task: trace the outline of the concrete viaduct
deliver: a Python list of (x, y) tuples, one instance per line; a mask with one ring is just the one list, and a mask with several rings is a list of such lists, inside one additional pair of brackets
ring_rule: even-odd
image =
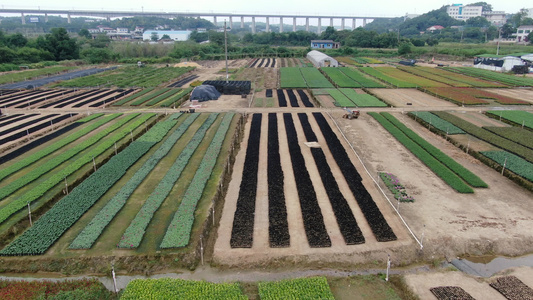
[[(46, 23), (48, 20), (48, 15), (66, 15), (69, 24), (72, 16), (96, 17), (109, 19), (120, 17), (131, 17), (140, 16), (151, 17), (174, 18), (179, 16), (184, 17), (209, 17), (213, 18), (215, 26), (218, 26), (217, 20), (226, 17), (229, 19), (229, 27), (233, 29), (234, 18), (240, 19), (240, 27), (244, 29), (244, 18), (251, 19), (252, 25), (252, 32), (256, 34), (256, 25), (255, 27), (256, 18), (262, 18), (266, 19), (266, 31), (270, 33), (270, 19), (280, 19), (280, 25), (284, 24), (284, 20), (292, 20), (293, 31), (296, 31), (296, 23), (297, 19), (305, 19), (305, 23), (306, 31), (309, 31), (309, 19), (318, 19), (318, 33), (321, 32), (322, 24), (323, 20), (329, 20), (329, 26), (333, 26), (333, 19), (341, 19), (341, 30), (346, 28), (346, 21), (351, 21), (351, 30), (355, 29), (356, 25), (356, 20), (362, 20), (363, 26), (365, 26), (368, 20), (380, 19), (398, 17), (396, 16), (347, 16), (349, 15), (341, 16), (293, 15), (278, 15), (256, 14), (224, 13), (176, 12), (169, 12), (129, 11), (115, 11), (93, 10), (68, 10), (46, 9), (5, 9), (1, 8), (0, 13), (21, 14), (22, 24), (26, 23), (25, 15), (44, 15)], [(280, 26), (279, 31), (283, 33), (283, 26)]]

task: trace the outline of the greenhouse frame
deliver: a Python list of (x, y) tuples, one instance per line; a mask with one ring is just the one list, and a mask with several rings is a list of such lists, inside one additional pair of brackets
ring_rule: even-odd
[(313, 50), (314, 51), (310, 51), (307, 55), (307, 59), (316, 67), (338, 67), (338, 61), (331, 57), (319, 51)]

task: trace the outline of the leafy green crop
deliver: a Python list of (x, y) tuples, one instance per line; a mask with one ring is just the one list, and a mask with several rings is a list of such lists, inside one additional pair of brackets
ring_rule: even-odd
[(427, 123), (441, 131), (451, 135), (456, 134), (464, 134), (465, 132), (461, 129), (457, 127), (449, 122), (444, 120), (430, 112), (424, 112), (418, 111), (416, 112), (410, 112), (409, 115), (415, 118), (421, 119)]
[(361, 107), (385, 107), (388, 105), (387, 104), (379, 100), (379, 99), (372, 95), (366, 94), (361, 94), (357, 93), (354, 89), (350, 89), (346, 88), (344, 89), (339, 89), (342, 93), (352, 101), (356, 106)]
[(522, 126), (523, 123), (525, 127), (527, 127), (533, 130), (533, 114), (529, 112), (525, 111), (513, 110), (510, 111), (507, 110), (503, 111), (487, 111), (487, 114), (489, 114), (497, 118), (501, 117), (501, 118), (509, 121), (518, 126)]
[(452, 188), (461, 193), (472, 193), (474, 192), (471, 187), (467, 185), (464, 181), (460, 179), (458, 175), (453, 172), (429, 153), (426, 150), (416, 143), (383, 116), (378, 113), (371, 112), (367, 113), (373, 117), (402, 144), (427, 166), (438, 176)]
[(172, 89), (168, 88), (163, 88), (158, 90), (157, 89), (148, 94), (146, 94), (141, 97), (134, 99), (136, 100), (129, 104), (133, 106), (137, 106), (140, 105), (149, 100), (153, 98), (158, 97), (163, 94), (168, 92), (168, 91)]
[[(54, 244), (80, 217), (125, 174), (128, 169), (152, 147), (163, 138), (162, 133), (158, 126), (154, 126), (142, 137), (132, 143), (126, 148), (111, 159), (59, 201), (20, 236), (0, 251), (0, 255), (37, 255), (42, 254)], [(121, 132), (124, 136), (132, 129), (142, 124), (147, 118), (151, 118), (155, 114), (147, 114), (142, 116)], [(99, 147), (105, 150), (115, 142), (109, 138), (110, 144)], [(22, 207), (27, 204), (24, 200)], [(76, 169), (80, 167), (73, 164)], [(60, 176), (59, 180), (64, 179)]]
[(505, 167), (514, 173), (529, 180), (533, 182), (533, 164), (527, 161), (520, 157), (508, 152), (504, 151), (482, 151), (480, 153), (501, 165), (502, 167), (505, 163)]
[(352, 79), (356, 81), (366, 88), (384, 88), (385, 86), (377, 81), (369, 77), (365, 76), (362, 72), (357, 69), (353, 68), (339, 68), (342, 72)]
[(275, 282), (260, 282), (258, 285), (259, 295), (261, 300), (295, 299), (316, 299), (333, 300), (335, 299), (331, 291), (326, 278), (324, 277), (313, 277), (309, 278), (288, 279)]
[[(87, 249), (91, 248), (103, 231), (116, 215), (123, 207), (128, 199), (135, 190), (156, 166), (162, 158), (164, 158), (183, 134), (200, 114), (191, 114), (162, 144), (156, 151), (117, 193), (98, 213), (83, 230), (78, 235), (70, 245), (69, 249)], [(169, 119), (158, 123), (160, 130), (168, 130), (177, 123), (177, 118), (182, 114), (173, 114)]]
[(343, 68), (334, 68), (324, 67), (326, 68), (321, 68), (321, 71), (325, 73), (331, 80), (334, 83), (339, 87), (344, 88), (357, 88), (362, 87), (361, 84), (352, 79), (346, 75), (340, 70)]
[(177, 299), (200, 300), (208, 299), (211, 300), (244, 300), (248, 299), (242, 292), (238, 283), (213, 283), (202, 281), (197, 281), (178, 279), (164, 278), (158, 279), (135, 279), (128, 284), (121, 297), (122, 300), (153, 299)]
[(217, 117), (218, 113), (212, 113), (205, 121), (182, 151), (179, 156), (155, 189), (149, 196), (140, 210), (125, 231), (117, 246), (120, 248), (127, 248), (131, 249), (139, 247), (144, 235), (146, 229), (154, 214), (166, 198), (188, 163), (191, 157), (203, 139), (207, 131)]
[(174, 104), (175, 104), (184, 97), (192, 91), (194, 89), (191, 87), (187, 88), (186, 88), (178, 92), (177, 94), (172, 96), (164, 101), (160, 106), (163, 107), (168, 107)]
[(307, 88), (307, 85), (300, 71), (300, 68), (296, 67), (282, 67), (284, 68), (280, 68), (280, 87), (283, 88)]
[(154, 90), (154, 88), (147, 88), (122, 99), (114, 103), (113, 102), (113, 106), (119, 106), (124, 104), (130, 101), (148, 93)]
[(323, 74), (321, 74), (319, 70), (315, 68), (300, 68), (300, 71), (307, 84), (308, 88), (333, 88), (333, 85), (325, 78)]
[(197, 204), (203, 194), (204, 189), (210, 177), (216, 162), (226, 135), (234, 115), (233, 113), (227, 113), (224, 117), (199, 166), (193, 178), (182, 199), (179, 207), (167, 229), (166, 233), (161, 244), (160, 248), (172, 248), (185, 247), (189, 243), (191, 231), (194, 221), (194, 217)]

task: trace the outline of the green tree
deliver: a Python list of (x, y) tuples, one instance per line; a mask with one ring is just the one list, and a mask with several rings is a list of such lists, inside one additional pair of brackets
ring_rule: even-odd
[(103, 48), (89, 48), (81, 51), (81, 57), (86, 60), (90, 63), (92, 64), (101, 63), (105, 63), (113, 61), (118, 55), (114, 54), (111, 50)]
[(529, 44), (533, 45), (533, 32), (530, 32), (527, 37), (527, 41), (529, 41)]
[(409, 42), (401, 42), (398, 48), (398, 53), (399, 55), (403, 55), (408, 54), (412, 52), (412, 47), (413, 45)]
[(484, 27), (488, 27), (492, 24), (484, 17), (478, 16), (479, 17), (469, 18), (466, 22), (466, 24), (471, 27), (476, 27), (480, 28)]
[(151, 34), (151, 38), (149, 38), (153, 41), (158, 41), (159, 39), (158, 33), (156, 32), (152, 32)]
[(169, 35), (168, 34), (164, 34), (161, 38), (163, 40), (167, 40), (171, 39)]
[(36, 42), (39, 48), (50, 52), (54, 57), (56, 61), (64, 60), (75, 59), (79, 58), (79, 47), (74, 39), (70, 38), (65, 28), (52, 28), (50, 34), (46, 34), (44, 38), (39, 37)]
[(26, 46), (26, 45), (28, 42), (28, 40), (20, 33), (16, 33), (6, 37), (6, 44), (14, 48), (18, 48)]
[(334, 27), (330, 26), (328, 26), (325, 31), (321, 33), (321, 35), (322, 39), (327, 40), (334, 40), (334, 42), (337, 38), (337, 35), (335, 30)]
[(78, 34), (80, 37), (84, 37), (88, 39), (92, 39), (92, 35), (91, 34), (87, 29), (84, 28), (82, 29), (78, 32)]
[(491, 12), (493, 8), (491, 4), (489, 4), (486, 2), (478, 2), (470, 4), (466, 5), (468, 6), (481, 6), (483, 7), (482, 11), (485, 12)]
[(99, 33), (101, 34), (97, 34), (95, 38), (90, 41), (89, 44), (94, 48), (104, 48), (108, 47), (111, 41), (111, 39), (104, 33)]
[(14, 51), (7, 47), (4, 46), (0, 47), (0, 63), (8, 63), (12, 62), (16, 55)]

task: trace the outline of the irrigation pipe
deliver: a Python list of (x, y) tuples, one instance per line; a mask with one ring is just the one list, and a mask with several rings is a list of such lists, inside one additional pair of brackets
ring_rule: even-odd
[(416, 236), (405, 220), (393, 204), (380, 186), (378, 182), (374, 178), (366, 167), (361, 158), (358, 154), (341, 129), (338, 124), (335, 120), (331, 115), (329, 111), (326, 111), (327, 114), (333, 122), (341, 134), (361, 163), (366, 172), (369, 176), (374, 182), (383, 195), (387, 200), (392, 208), (397, 214), (405, 226), (411, 234), (417, 243), (420, 245), (420, 246), (422, 250), (423, 246), (419, 239)]

